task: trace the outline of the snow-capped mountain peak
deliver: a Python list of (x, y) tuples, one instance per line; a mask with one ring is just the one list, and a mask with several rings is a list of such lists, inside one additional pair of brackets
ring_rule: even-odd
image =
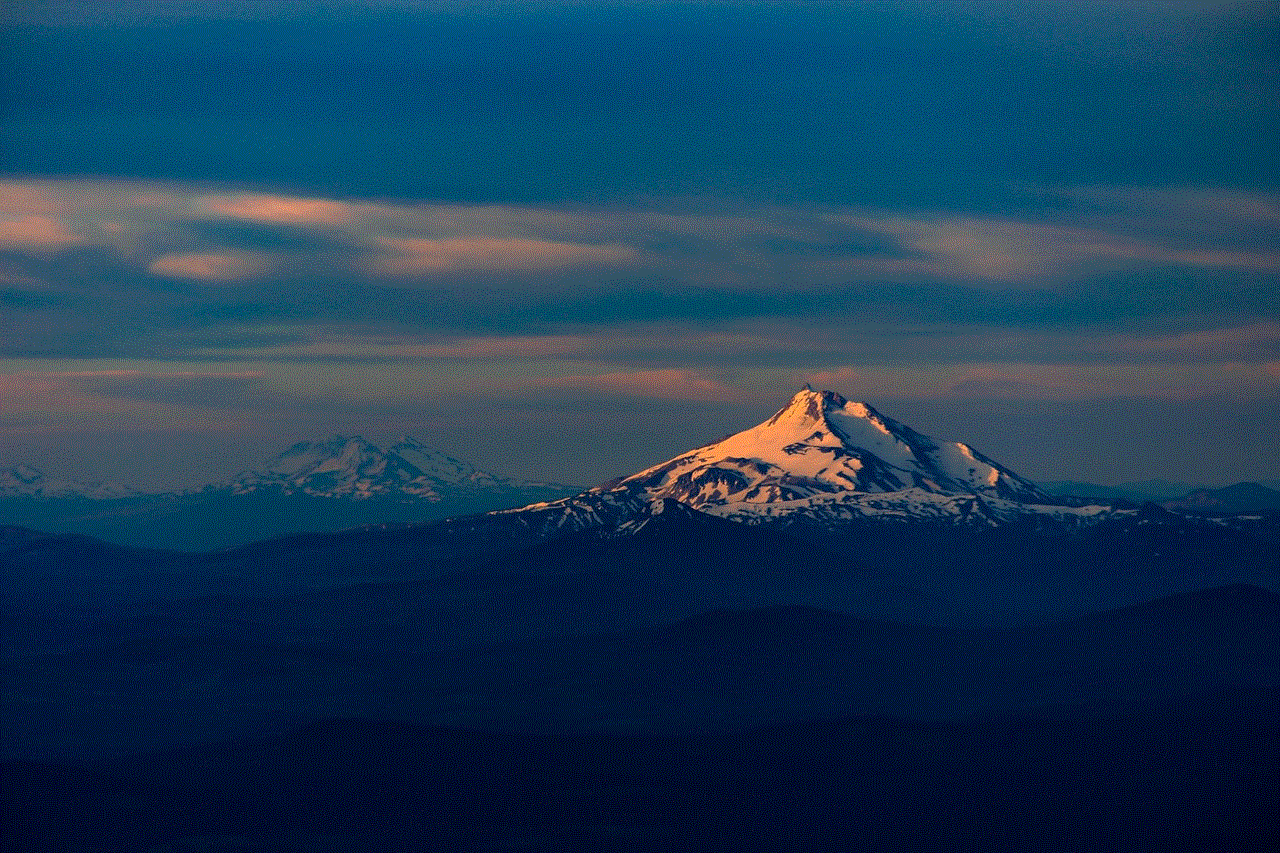
[(500, 477), (477, 469), (469, 463), (453, 458), (434, 448), (428, 446), (413, 437), (406, 437), (390, 448), (388, 452), (405, 460), (416, 470), (427, 476), (446, 482), (457, 483), (467, 482), (472, 483), (496, 484), (502, 481)]
[(537, 538), (589, 531), (602, 536), (629, 536), (654, 527), (654, 521), (678, 510), (705, 524), (704, 516), (748, 524), (835, 530), (866, 524), (918, 524), (983, 528), (1011, 523), (1060, 529), (1095, 523), (1114, 514), (1112, 507), (1058, 504), (1029, 481), (963, 443), (937, 441), (877, 411), (872, 406), (806, 385), (770, 418), (757, 425), (644, 470), (570, 497), (491, 514), (489, 519), (511, 521)]
[(369, 498), (377, 496), (403, 497), (438, 502), (445, 491), (472, 490), (526, 489), (542, 485), (522, 483), (479, 470), (469, 463), (453, 458), (409, 436), (386, 450), (359, 436), (336, 435), (326, 440), (299, 442), (265, 463), (259, 470), (241, 474), (225, 486), (239, 494), (268, 489), (321, 497)]
[(933, 494), (987, 497), (1039, 503), (1047, 500), (1035, 485), (962, 443), (937, 441), (881, 414), (864, 402), (852, 402), (832, 391), (817, 391), (806, 385), (781, 409), (765, 422), (619, 481), (610, 488), (643, 491), (649, 499), (674, 498), (697, 508), (738, 504), (769, 504), (845, 494), (898, 492), (911, 489)]
[(25, 485), (34, 485), (44, 479), (44, 473), (24, 463), (21, 463), (6, 473), (6, 478)]
[(315, 442), (306, 441), (297, 443), (267, 462), (264, 467), (265, 472), (287, 478), (339, 471), (357, 472), (363, 470), (371, 474), (380, 474), (385, 467), (386, 460), (379, 448), (358, 436), (349, 437), (335, 435), (326, 440)]
[(128, 497), (140, 494), (135, 490), (121, 485), (95, 482), (91, 483), (50, 478), (42, 471), (26, 463), (21, 463), (10, 469), (0, 472), (0, 497), (31, 498), (87, 498), (97, 500), (106, 500)]

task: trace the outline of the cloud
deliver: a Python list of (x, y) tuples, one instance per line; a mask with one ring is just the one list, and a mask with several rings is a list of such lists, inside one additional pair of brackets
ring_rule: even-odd
[(58, 214), (65, 206), (46, 183), (16, 180), (0, 180), (0, 213), (19, 215), (43, 215)]
[(1134, 335), (1109, 335), (1083, 344), (1084, 349), (1115, 355), (1134, 355), (1173, 356), (1185, 358), (1248, 359), (1280, 352), (1280, 324), (1271, 320), (1247, 325), (1194, 331), (1171, 335), (1138, 336)]
[(488, 271), (511, 272), (551, 270), (575, 267), (609, 266), (625, 263), (637, 257), (634, 250), (619, 244), (594, 245), (537, 239), (480, 237), (436, 238), (378, 238), (374, 244), (387, 252), (370, 263), (374, 270), (395, 275), (414, 275), (461, 271)]
[(651, 370), (556, 377), (538, 380), (536, 384), (545, 388), (564, 389), (657, 399), (707, 401), (734, 401), (742, 398), (742, 393), (719, 380), (699, 372), (685, 369), (661, 369)]
[(259, 371), (157, 371), (123, 368), (62, 371), (31, 370), (0, 374), (0, 399), (4, 399), (5, 430), (53, 432), (68, 428), (105, 427), (136, 429), (143, 425), (184, 423), (214, 430), (232, 426), (231, 411), (242, 406), (245, 390), (261, 383), (265, 375)]
[(346, 225), (353, 223), (359, 215), (360, 207), (342, 202), (327, 199), (244, 193), (233, 195), (215, 195), (203, 199), (201, 205), (208, 212), (234, 218), (270, 224), (325, 226)]
[[(669, 200), (648, 206), (560, 208), (343, 199), (226, 189), (193, 184), (71, 179), (63, 180), (0, 180), (0, 244), (34, 256), (73, 243), (104, 248), (124, 263), (162, 275), (220, 282), (265, 276), (293, 280), (342, 277), (385, 285), (474, 274), (521, 277), (512, 287), (524, 288), (530, 275), (609, 268), (679, 286), (715, 287), (747, 293), (823, 294), (855, 284), (923, 282), (964, 287), (983, 284), (1002, 289), (1046, 288), (1103, 274), (1177, 268), (1270, 275), (1280, 271), (1280, 253), (1276, 253), (1277, 200), (1272, 194), (1227, 191), (1089, 187), (1042, 190), (1022, 215), (989, 216), (945, 210), (912, 212), (845, 208), (750, 206)], [(270, 258), (260, 253), (264, 245), (295, 246)], [(297, 230), (305, 228), (311, 249), (299, 251)]]
[(809, 340), (799, 341), (792, 327), (710, 331), (696, 326), (670, 322), (625, 325), (575, 334), (443, 335), (346, 330), (340, 326), (300, 325), (262, 325), (231, 327), (184, 336), (175, 346), (188, 357), (252, 360), (391, 361), (395, 360), (484, 361), (496, 364), (549, 360), (624, 363), (633, 368), (669, 365), (673, 356), (704, 364), (791, 358), (819, 353), (826, 355), (850, 351), (846, 337), (813, 333)]
[(853, 389), (864, 386), (867, 378), (862, 371), (849, 367), (845, 367), (832, 370), (825, 370), (804, 374), (800, 381), (806, 383), (819, 390), (828, 390)]
[(70, 230), (65, 223), (53, 217), (39, 214), (0, 216), (0, 247), (40, 251), (60, 248), (82, 242), (81, 238)]
[(285, 340), (260, 347), (199, 347), (189, 353), (198, 357), (216, 356), (241, 358), (385, 360), (440, 359), (509, 359), (524, 360), (600, 353), (605, 341), (599, 336), (548, 335), (540, 336), (469, 337), (430, 341), (406, 335), (351, 334), (332, 329), (310, 329), (301, 327), (289, 330)]
[(1052, 195), (1085, 203), (1088, 209), (1104, 213), (1108, 212), (1185, 222), (1189, 220), (1197, 224), (1228, 223), (1232, 225), (1251, 224), (1256, 227), (1280, 227), (1280, 197), (1273, 193), (1187, 187), (1134, 187), (1097, 185), (1093, 186), (1059, 187), (1046, 191)]
[(166, 254), (154, 260), (148, 268), (151, 273), (160, 276), (201, 280), (215, 282), (233, 282), (260, 276), (269, 271), (273, 265), (272, 261), (266, 254), (246, 252), (188, 252)]
[(896, 239), (903, 250), (916, 254), (916, 258), (855, 258), (866, 270), (890, 273), (915, 273), (939, 279), (965, 279), (1006, 284), (1062, 280), (1103, 269), (1172, 266), (1270, 271), (1280, 271), (1280, 253), (1242, 249), (1221, 250), (1210, 247), (1185, 248), (1095, 228), (1036, 222), (968, 217), (912, 218), (861, 215), (840, 217), (841, 221), (858, 230), (887, 235)]
[(1280, 390), (1280, 379), (1269, 371), (1266, 363), (1228, 361), (1220, 362), (1121, 362), (1093, 363), (959, 362), (922, 365), (861, 365), (829, 368), (822, 371), (796, 374), (797, 381), (809, 381), (816, 387), (830, 388), (856, 398), (873, 400), (879, 398), (1002, 400), (1088, 400), (1133, 398), (1187, 400), (1213, 394), (1235, 395), (1243, 398), (1272, 395)]
[(215, 372), (185, 371), (173, 371), (155, 372), (136, 369), (114, 369), (108, 370), (54, 371), (26, 371), (7, 375), (21, 378), (72, 379), (97, 378), (144, 377), (163, 380), (248, 379), (255, 379), (264, 377), (263, 371)]
[(261, 387), (266, 374), (261, 371), (158, 371), (123, 370), (86, 372), (77, 377), (86, 391), (98, 397), (212, 408), (244, 408), (248, 406), (260, 407), (261, 402), (253, 392)]

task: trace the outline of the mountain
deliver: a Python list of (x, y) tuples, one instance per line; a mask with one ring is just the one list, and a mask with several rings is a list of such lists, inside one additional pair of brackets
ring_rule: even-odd
[(1220, 488), (1213, 488), (1158, 480), (1124, 483), (1111, 487), (1084, 481), (1042, 481), (1039, 485), (1046, 493), (1058, 498), (1107, 502), (1116, 501), (1128, 501), (1139, 504), (1149, 502), (1158, 504), (1166, 509), (1201, 515), (1280, 512), (1280, 482), (1275, 481), (1238, 483)]
[(1224, 514), (1257, 512), (1272, 513), (1280, 512), (1280, 492), (1257, 483), (1244, 482), (1217, 489), (1199, 489), (1192, 491), (1180, 498), (1161, 502), (1164, 508), (1177, 511), (1208, 514)]
[(305, 441), (294, 445), (264, 464), (260, 470), (241, 474), (228, 482), (205, 488), (230, 490), (239, 495), (265, 490), (275, 490), (287, 495), (302, 494), (318, 497), (366, 500), (376, 497), (396, 496), (433, 502), (445, 501), (452, 492), (524, 493), (545, 490), (562, 493), (570, 491), (570, 487), (542, 482), (524, 482), (479, 470), (469, 463), (453, 458), (410, 437), (384, 450), (359, 436), (347, 437), (336, 435), (325, 441)]
[(124, 486), (102, 483), (88, 483), (50, 478), (43, 472), (27, 464), (21, 464), (0, 473), (0, 498), (13, 497), (40, 498), (82, 498), (96, 500), (106, 500), (137, 496), (139, 492)]
[(405, 524), (479, 513), (562, 497), (577, 489), (552, 483), (522, 481), (482, 471), (409, 437), (385, 450), (359, 437), (335, 436), (329, 440), (300, 442), (263, 463), (255, 470), (181, 493), (146, 494), (123, 488), (51, 482), (29, 465), (0, 476), (0, 522), (54, 532), (83, 534), (131, 546), (184, 550), (212, 550), (295, 533), (334, 531), (365, 525)]
[(1201, 487), (1196, 485), (1160, 480), (1121, 483), (1113, 486), (1107, 486), (1094, 483), (1071, 480), (1061, 481), (1042, 481), (1037, 484), (1047, 493), (1057, 497), (1084, 498), (1105, 501), (1123, 500), (1139, 503), (1150, 501), (1159, 502), (1177, 498)]
[(698, 508), (711, 505), (780, 503), (833, 494), (898, 492), (912, 488), (938, 495), (974, 495), (1032, 503), (1049, 503), (1049, 498), (1031, 482), (962, 443), (937, 441), (883, 415), (863, 402), (851, 402), (831, 391), (818, 392), (807, 386), (768, 421), (621, 480), (617, 487), (642, 489), (655, 498), (671, 497)]
[(749, 524), (801, 524), (830, 528), (866, 522), (925, 523), (986, 527), (1013, 523), (1049, 523), (1072, 526), (1111, 517), (1116, 511), (1104, 506), (1070, 506), (965, 443), (936, 440), (886, 416), (865, 403), (852, 402), (831, 391), (816, 391), (807, 385), (767, 421), (644, 470), (555, 503), (530, 506), (520, 510), (530, 526), (552, 531), (616, 526), (655, 501), (673, 500), (705, 513)]

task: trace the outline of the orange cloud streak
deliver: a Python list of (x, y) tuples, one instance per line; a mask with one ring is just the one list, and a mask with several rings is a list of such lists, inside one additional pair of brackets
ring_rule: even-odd
[(204, 253), (195, 252), (191, 253), (173, 253), (161, 256), (151, 263), (149, 269), (153, 274), (162, 276), (222, 282), (232, 282), (252, 277), (268, 271), (272, 265), (266, 257), (260, 254), (241, 252)]
[(654, 370), (547, 378), (539, 382), (543, 387), (573, 389), (661, 399), (682, 400), (706, 400), (729, 401), (739, 399), (741, 395), (734, 389), (723, 383), (698, 372), (685, 369), (660, 369)]
[(325, 199), (259, 194), (240, 194), (208, 197), (204, 201), (204, 207), (211, 212), (230, 217), (269, 223), (307, 225), (338, 225), (347, 224), (355, 220), (358, 207), (341, 202)]
[(523, 238), (506, 238), (473, 236), (449, 238), (380, 238), (375, 241), (379, 247), (392, 253), (375, 261), (374, 266), (378, 271), (393, 274), (417, 274), (456, 271), (528, 271), (584, 266), (613, 265), (627, 262), (635, 257), (635, 250), (620, 244), (596, 245)]
[(20, 216), (0, 218), (0, 246), (24, 249), (54, 249), (75, 243), (81, 242), (81, 238), (69, 230), (63, 222), (52, 217), (32, 214)]

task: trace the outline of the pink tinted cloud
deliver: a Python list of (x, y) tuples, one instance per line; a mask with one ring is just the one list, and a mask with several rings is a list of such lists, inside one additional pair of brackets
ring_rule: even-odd
[(995, 364), (962, 366), (947, 390), (955, 394), (1026, 399), (1051, 399), (1070, 400), (1127, 397), (1145, 397), (1169, 399), (1190, 399), (1212, 393), (1254, 394), (1275, 392), (1276, 384), (1264, 365), (1238, 362), (1223, 362), (1214, 364), (1116, 364), (1094, 365), (1066, 364)]
[(1068, 363), (978, 362), (920, 366), (875, 365), (840, 367), (802, 375), (800, 380), (870, 402), (882, 397), (1043, 400), (1074, 400), (1133, 397), (1188, 399), (1211, 393), (1270, 394), (1278, 390), (1272, 363), (1227, 361), (1180, 363)]
[(373, 268), (379, 272), (394, 275), (411, 275), (458, 271), (496, 271), (507, 272), (530, 271), (564, 268), (618, 265), (632, 260), (637, 253), (629, 247), (616, 243), (602, 245), (554, 241), (544, 239), (471, 236), (443, 238), (378, 238), (374, 243), (386, 253), (373, 261)]
[(132, 369), (111, 370), (59, 371), (25, 371), (12, 374), (0, 374), (0, 377), (9, 378), (59, 379), (70, 378), (119, 377), (184, 378), (214, 379), (221, 378), (231, 379), (262, 378), (266, 375), (260, 371), (220, 372), (176, 371), (161, 372)]
[(581, 354), (598, 348), (600, 344), (599, 338), (583, 336), (515, 336), (511, 337), (484, 337), (466, 338), (447, 343), (423, 345), (407, 345), (406, 350), (413, 355), (419, 357), (454, 358), (541, 358)]
[[(220, 216), (270, 225), (302, 226), (332, 235), (347, 249), (324, 261), (326, 267), (395, 278), (466, 272), (531, 272), (643, 263), (681, 280), (715, 281), (727, 286), (808, 287), (847, 283), (851, 277), (894, 280), (923, 278), (1037, 286), (1096, 271), (1172, 266), (1271, 272), (1280, 269), (1280, 256), (1265, 239), (1280, 219), (1278, 197), (1214, 191), (1160, 191), (1083, 187), (1076, 195), (1086, 200), (1092, 192), (1111, 213), (1083, 212), (1073, 220), (1057, 222), (959, 215), (943, 211), (903, 214), (880, 210), (758, 208), (713, 216), (685, 210), (585, 209), (563, 210), (501, 206), (384, 203), (373, 199), (334, 199), (183, 184), (161, 184), (122, 180), (0, 180), (0, 244), (35, 253), (75, 243), (105, 246), (132, 262), (180, 244), (184, 252), (155, 261), (159, 274), (213, 281), (234, 281), (255, 274), (250, 252), (232, 253), (222, 245), (192, 244), (189, 223)], [(854, 237), (874, 234), (900, 251), (883, 253), (843, 249)], [(274, 260), (277, 273), (309, 269), (316, 259), (284, 254)], [(784, 237), (792, 248), (760, 249), (761, 238)], [(348, 250), (356, 241), (373, 250), (370, 257), (352, 257)]]
[(1242, 326), (1196, 331), (1173, 335), (1140, 337), (1131, 335), (1112, 336), (1100, 340), (1089, 348), (1106, 353), (1173, 355), (1193, 357), (1243, 357), (1262, 351), (1274, 351), (1280, 348), (1280, 322), (1266, 321)]
[(360, 206), (327, 199), (244, 193), (232, 195), (209, 196), (203, 200), (203, 205), (208, 211), (229, 217), (267, 223), (303, 225), (343, 225), (351, 223), (357, 218)]
[(27, 371), (0, 375), (0, 397), (6, 417), (0, 425), (0, 434), (46, 434), (104, 426), (114, 429), (153, 428), (158, 422), (173, 428), (191, 428), (216, 431), (237, 427), (236, 412), (218, 407), (216, 400), (202, 405), (187, 401), (169, 402), (111, 393), (111, 388), (96, 387), (104, 381), (109, 385), (116, 382), (159, 381), (179, 386), (185, 383), (255, 380), (264, 376), (257, 372), (156, 372), (127, 370)]
[(66, 204), (49, 188), (39, 183), (16, 180), (0, 181), (0, 213), (17, 214), (56, 214), (64, 211)]
[(1180, 222), (1190, 219), (1224, 221), (1250, 221), (1271, 225), (1280, 224), (1280, 195), (1269, 193), (1251, 193), (1220, 189), (1131, 187), (1094, 185), (1059, 187), (1051, 191), (1056, 195), (1134, 212), (1153, 213), (1165, 217), (1175, 216)]
[(0, 216), (0, 246), (28, 250), (55, 249), (81, 242), (81, 238), (70, 230), (65, 223), (54, 217), (37, 214), (12, 216)]
[(556, 377), (542, 380), (539, 384), (548, 388), (567, 389), (660, 399), (718, 401), (731, 401), (740, 399), (740, 393), (722, 382), (699, 372), (685, 369), (661, 369), (653, 370)]
[(807, 374), (802, 381), (807, 382), (817, 390), (832, 390), (843, 394), (852, 393), (866, 381), (862, 373), (851, 368), (846, 367), (833, 370), (822, 371)]
[(294, 332), (306, 339), (258, 348), (204, 348), (192, 350), (191, 354), (197, 357), (234, 354), (239, 357), (252, 359), (283, 357), (293, 358), (384, 359), (531, 359), (598, 354), (605, 345), (601, 337), (588, 335), (562, 335), (487, 337), (469, 337), (426, 342), (407, 336), (360, 334), (339, 334), (326, 329), (312, 331), (302, 327)]
[(239, 252), (189, 252), (166, 254), (154, 260), (149, 267), (151, 273), (159, 276), (192, 279), (217, 282), (234, 282), (263, 274), (271, 270), (272, 264), (268, 257), (259, 253)]
[(75, 373), (37, 373), (0, 374), (0, 399), (4, 400), (6, 413), (9, 417), (32, 416), (42, 420), (55, 415), (131, 415), (136, 412), (130, 402), (102, 397), (87, 390), (82, 380), (90, 377), (96, 372), (89, 372), (89, 377)]
[(1176, 266), (1270, 271), (1280, 269), (1280, 253), (1173, 247), (1154, 240), (1137, 239), (1093, 228), (1045, 223), (963, 217), (915, 219), (896, 216), (852, 215), (832, 218), (855, 229), (888, 236), (917, 256), (902, 258), (855, 257), (841, 260), (850, 266), (893, 275), (913, 274), (944, 278), (958, 275), (995, 283), (1032, 282), (1074, 273), (1091, 267)]

